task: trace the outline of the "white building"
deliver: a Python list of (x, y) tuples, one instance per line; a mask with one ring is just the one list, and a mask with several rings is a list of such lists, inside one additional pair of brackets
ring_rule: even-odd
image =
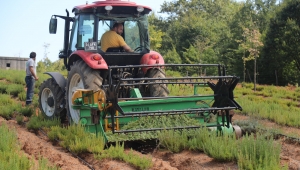
[(25, 70), (26, 62), (28, 59), (28, 58), (12, 57), (10, 57), (0, 56), (0, 69), (4, 69), (19, 70)]

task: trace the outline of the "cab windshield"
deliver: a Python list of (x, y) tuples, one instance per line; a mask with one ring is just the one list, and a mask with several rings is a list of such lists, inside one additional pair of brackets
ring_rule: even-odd
[(124, 18), (109, 16), (111, 17), (91, 14), (83, 14), (78, 17), (73, 26), (73, 33), (71, 43), (71, 48), (73, 47), (80, 48), (84, 48), (84, 42), (88, 42), (89, 40), (93, 39), (95, 29), (94, 25), (95, 17), (99, 18), (98, 27), (98, 37), (96, 37), (100, 50), (101, 46), (100, 41), (102, 36), (105, 32), (110, 30), (115, 22), (120, 22), (124, 24), (124, 28), (122, 36), (127, 44), (132, 50), (139, 48), (139, 51), (150, 50), (150, 46), (148, 34), (148, 25), (147, 16), (133, 17), (128, 17)]

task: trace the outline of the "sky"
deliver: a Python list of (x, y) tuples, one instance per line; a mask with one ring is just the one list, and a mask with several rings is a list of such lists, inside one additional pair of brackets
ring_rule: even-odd
[[(49, 34), (49, 22), (52, 15), (61, 15), (65, 16), (66, 14), (65, 10), (68, 9), (70, 16), (74, 16), (72, 10), (74, 6), (85, 4), (87, 0), (1, 0), (0, 4), (1, 8), (0, 12), (0, 16), (2, 16), (0, 28), (0, 56), (11, 57), (29, 58), (29, 54), (33, 51), (37, 53), (37, 62), (42, 60), (44, 57), (46, 52), (49, 59), (53, 62), (58, 60), (58, 56), (59, 50), (63, 49), (64, 27), (64, 20), (57, 18), (57, 30), (56, 34)], [(173, 0), (129, 0), (132, 2), (136, 2), (137, 4), (151, 7), (153, 11), (157, 12), (160, 11), (160, 7), (165, 1), (169, 2)], [(87, 1), (91, 3), (98, 0)], [(48, 48), (43, 47), (48, 44)]]

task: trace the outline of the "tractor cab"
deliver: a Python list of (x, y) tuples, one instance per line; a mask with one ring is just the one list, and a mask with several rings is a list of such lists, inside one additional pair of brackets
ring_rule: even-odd
[[(65, 29), (65, 37), (64, 50), (59, 54), (60, 58), (69, 58), (70, 61), (73, 56), (74, 52), (83, 50), (86, 52), (91, 52), (100, 54), (102, 58), (106, 61), (107, 65), (125, 65), (140, 64), (141, 57), (145, 54), (150, 52), (150, 45), (148, 31), (148, 25), (147, 14), (151, 13), (151, 8), (146, 6), (138, 5), (136, 3), (132, 2), (117, 0), (105, 0), (101, 1), (97, 1), (90, 4), (75, 6), (72, 11), (76, 15), (72, 18), (67, 15), (67, 17), (55, 15), (50, 19), (55, 21), (57, 16), (66, 20), (65, 27), (70, 27), (70, 22), (74, 22), (71, 29), (71, 35), (69, 35), (69, 29)], [(121, 35), (127, 44), (135, 52), (128, 53), (123, 50), (122, 47), (115, 47), (109, 48), (105, 52), (101, 46), (101, 36), (107, 31), (111, 30), (115, 23), (121, 23), (124, 29)], [(50, 21), (50, 29), (57, 26), (52, 26), (51, 23), (57, 23)], [(79, 55), (82, 59), (85, 56)], [(130, 60), (127, 59), (130, 54)], [(114, 58), (110, 57), (114, 56)]]

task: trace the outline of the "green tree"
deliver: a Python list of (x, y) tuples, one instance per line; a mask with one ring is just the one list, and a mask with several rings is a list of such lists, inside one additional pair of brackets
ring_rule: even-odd
[[(159, 23), (164, 23), (159, 25), (161, 30), (167, 34), (163, 37), (162, 46), (161, 50), (166, 51), (171, 47), (173, 43), (183, 62), (190, 60), (184, 58), (186, 57), (185, 52), (189, 49), (191, 45), (195, 47), (202, 55), (205, 50), (209, 48), (215, 52), (206, 54), (220, 54), (221, 46), (225, 44), (228, 40), (230, 36), (230, 31), (228, 25), (228, 20), (232, 19), (234, 15), (238, 9), (234, 6), (237, 4), (229, 0), (217, 0), (213, 1), (209, 0), (192, 0), (189, 1), (181, 0), (170, 2), (165, 2), (162, 6), (162, 12), (169, 15), (166, 19), (162, 19)], [(221, 56), (218, 61), (222, 61)], [(210, 57), (215, 58), (215, 55)], [(163, 24), (168, 26), (162, 26)]]
[(300, 82), (300, 78), (299, 74), (300, 68), (300, 48), (299, 44), (300, 34), (300, 22), (299, 18), (300, 14), (300, 0), (285, 0), (281, 5), (275, 16), (271, 20), (264, 44), (263, 53), (263, 57), (261, 61), (264, 66), (260, 74), (262, 78), (263, 83), (280, 85), (295, 84)]
[(175, 48), (174, 46), (172, 49), (173, 50), (168, 50), (167, 52), (164, 56), (165, 63), (170, 64), (181, 64), (182, 62), (180, 57)]
[(156, 51), (158, 51), (162, 44), (161, 45), (162, 41), (162, 36), (165, 34), (160, 30), (158, 30), (155, 26), (151, 25), (149, 26), (150, 42), (150, 49)]
[(245, 55), (242, 57), (244, 66), (244, 82), (245, 80), (246, 62), (249, 61), (254, 60), (254, 90), (256, 90), (256, 61), (259, 56), (260, 52), (260, 48), (264, 45), (263, 44), (260, 39), (261, 39), (261, 35), (258, 29), (252, 28), (253, 29), (245, 28), (244, 27), (244, 31), (243, 36), (245, 41), (242, 41), (241, 45), (240, 43), (240, 49), (243, 51), (247, 51), (247, 55)]

